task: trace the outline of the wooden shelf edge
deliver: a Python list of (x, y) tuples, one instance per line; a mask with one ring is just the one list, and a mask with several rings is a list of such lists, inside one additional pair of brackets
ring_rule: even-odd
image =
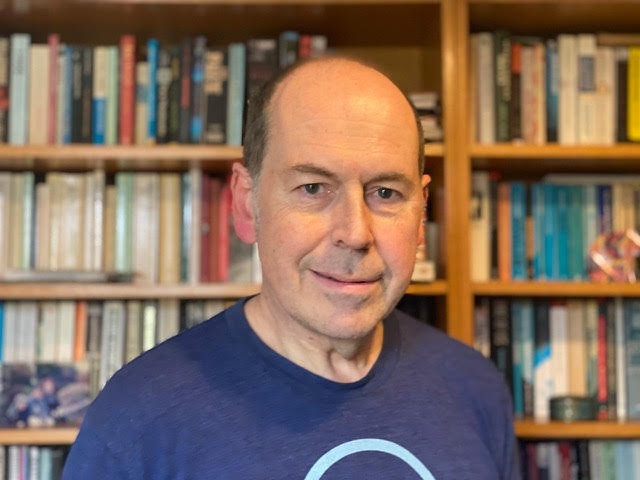
[(102, 0), (101, 3), (112, 4), (142, 4), (187, 5), (237, 5), (241, 6), (262, 5), (298, 5), (302, 6), (309, 5), (356, 5), (379, 4), (439, 4), (441, 0)]
[(636, 422), (593, 421), (566, 423), (560, 422), (537, 422), (533, 420), (516, 420), (514, 423), (515, 432), (517, 437), (523, 439), (623, 439), (640, 438), (640, 421)]
[(553, 144), (543, 145), (521, 145), (506, 143), (501, 143), (490, 145), (476, 144), (470, 145), (469, 150), (471, 158), (502, 158), (515, 159), (538, 158), (563, 159), (584, 158), (608, 158), (636, 160), (640, 157), (640, 144), (629, 143), (613, 145), (579, 145), (573, 146)]
[[(117, 284), (94, 284), (56, 283), (44, 284), (0, 283), (0, 300), (71, 300), (132, 299), (163, 299), (167, 298), (188, 299), (235, 299), (257, 294), (260, 290), (260, 284), (241, 284), (225, 283), (192, 285), (188, 284), (168, 285)], [(407, 293), (418, 295), (445, 295), (448, 291), (447, 281), (439, 280), (431, 283), (419, 284), (411, 284), (407, 289)]]
[(75, 427), (61, 427), (59, 428), (26, 428), (22, 429), (14, 428), (4, 428), (0, 429), (0, 445), (71, 445), (76, 439), (79, 429)]
[(557, 297), (640, 297), (640, 284), (600, 284), (580, 282), (493, 282), (477, 282), (473, 284), (472, 290), (475, 295), (490, 296), (534, 296)]

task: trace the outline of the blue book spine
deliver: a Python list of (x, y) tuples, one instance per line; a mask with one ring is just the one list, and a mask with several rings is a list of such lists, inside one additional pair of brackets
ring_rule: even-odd
[(583, 228), (583, 206), (584, 202), (583, 197), (583, 187), (579, 185), (574, 185), (569, 187), (570, 202), (569, 209), (569, 280), (582, 280), (585, 269), (584, 261), (585, 255), (583, 244), (584, 233)]
[(511, 185), (512, 241), (512, 278), (515, 280), (527, 280), (527, 274), (526, 239), (526, 187), (522, 182), (512, 182)]
[(206, 37), (197, 37), (194, 42), (193, 53), (193, 60), (191, 84), (192, 90), (192, 104), (190, 128), (190, 139), (192, 143), (201, 143), (203, 138), (204, 108), (205, 108), (204, 87), (204, 67), (206, 51)]
[(513, 301), (511, 305), (511, 318), (512, 322), (511, 326), (512, 338), (512, 361), (513, 389), (514, 413), (516, 417), (524, 417), (524, 401), (523, 378), (522, 338), (523, 331), (521, 310), (519, 301)]
[(228, 87), (227, 110), (227, 126), (226, 137), (228, 145), (239, 146), (242, 144), (242, 131), (245, 93), (246, 55), (245, 45), (241, 43), (234, 43), (229, 46), (228, 61), (229, 76)]
[(598, 234), (611, 233), (613, 229), (612, 218), (612, 189), (611, 185), (600, 185), (597, 187), (598, 205)]
[(107, 74), (108, 64), (107, 51), (106, 47), (98, 47), (94, 49), (94, 63), (93, 82), (92, 115), (93, 119), (92, 124), (92, 143), (101, 145), (105, 143), (106, 121), (106, 106), (107, 84)]
[(149, 77), (147, 91), (147, 102), (148, 124), (147, 138), (150, 140), (155, 141), (157, 134), (157, 73), (158, 65), (159, 45), (157, 39), (149, 39), (147, 43), (147, 58), (149, 69)]
[(533, 269), (533, 280), (542, 280), (546, 279), (545, 253), (545, 238), (544, 231), (545, 212), (544, 189), (543, 184), (537, 183), (532, 185), (532, 203), (534, 230), (534, 246)]
[(64, 77), (63, 83), (64, 87), (62, 93), (64, 97), (60, 99), (63, 111), (62, 118), (62, 140), (63, 144), (70, 144), (72, 141), (72, 123), (73, 119), (72, 114), (72, 97), (73, 79), (72, 48), (68, 47), (64, 47), (63, 58), (63, 72), (59, 72)]
[(557, 267), (558, 267), (556, 255), (556, 221), (555, 206), (556, 188), (551, 184), (543, 184), (544, 200), (544, 244), (545, 266), (546, 280), (555, 280), (558, 278)]
[(556, 213), (557, 217), (557, 233), (556, 237), (557, 245), (557, 264), (558, 274), (557, 278), (561, 280), (565, 280), (569, 279), (569, 187), (561, 185), (556, 187), (557, 195)]
[(28, 141), (28, 95), (30, 60), (30, 47), (31, 39), (29, 34), (12, 34), (10, 44), (10, 71), (9, 94), (9, 127), (8, 140), (10, 144), (17, 145), (25, 145)]
[(552, 39), (546, 42), (546, 108), (547, 142), (557, 142), (558, 138), (558, 102), (559, 80), (558, 51), (556, 40)]

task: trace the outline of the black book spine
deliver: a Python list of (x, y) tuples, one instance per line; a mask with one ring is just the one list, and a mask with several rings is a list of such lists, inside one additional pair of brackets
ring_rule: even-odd
[(277, 41), (274, 39), (252, 39), (247, 42), (247, 99), (250, 100), (262, 87), (267, 82), (276, 75), (278, 68), (278, 54)]
[(499, 173), (495, 172), (490, 172), (490, 190), (489, 188), (490, 200), (489, 207), (490, 237), (491, 258), (490, 273), (492, 279), (497, 279), (499, 275), (498, 259), (499, 255), (498, 250), (498, 198), (498, 184), (500, 177)]
[(521, 117), (520, 84), (521, 66), (521, 51), (522, 45), (518, 42), (511, 42), (511, 81), (510, 85), (511, 89), (510, 101), (510, 134), (511, 140), (522, 140)]
[(158, 57), (157, 82), (157, 143), (167, 143), (169, 139), (169, 92), (172, 80), (171, 63), (171, 55), (168, 47), (160, 47)]
[(511, 68), (510, 64), (511, 56), (511, 40), (508, 32), (504, 31), (497, 31), (493, 33), (494, 47), (495, 92), (496, 120), (496, 140), (499, 142), (506, 142), (510, 141), (510, 114), (511, 92)]
[(204, 67), (206, 51), (206, 37), (199, 36), (194, 41), (192, 59), (191, 98), (191, 112), (190, 141), (193, 143), (202, 143), (204, 129), (203, 127), (206, 116), (206, 106), (204, 94)]
[(82, 111), (81, 116), (82, 121), (81, 130), (81, 143), (92, 143), (92, 113), (93, 91), (93, 47), (84, 47), (82, 50), (82, 68), (81, 107)]
[(180, 95), (181, 91), (180, 86), (181, 82), (180, 69), (180, 46), (172, 46), (170, 50), (170, 57), (171, 81), (169, 89), (168, 122), (168, 130), (169, 141), (173, 142), (179, 140), (180, 114)]
[(79, 47), (73, 46), (75, 47), (70, 47), (72, 50), (72, 143), (80, 143), (82, 140), (82, 79), (83, 75), (82, 52)]
[(191, 116), (191, 39), (184, 39), (181, 45), (180, 85), (180, 107), (178, 141), (181, 143), (189, 143), (189, 135)]
[(510, 307), (509, 300), (500, 298), (496, 299), (492, 299), (490, 309), (490, 330), (491, 358), (500, 372), (503, 374), (508, 385), (513, 389), (512, 366), (511, 337), (511, 330)]
[(206, 117), (204, 137), (205, 143), (212, 144), (221, 144), (225, 143), (226, 120), (228, 73), (226, 49), (222, 48), (214, 48), (208, 50), (206, 54), (205, 63), (204, 93), (206, 100)]
[(617, 142), (628, 142), (627, 129), (627, 107), (628, 85), (628, 56), (623, 53), (618, 56), (616, 63), (617, 75), (616, 102), (617, 104)]

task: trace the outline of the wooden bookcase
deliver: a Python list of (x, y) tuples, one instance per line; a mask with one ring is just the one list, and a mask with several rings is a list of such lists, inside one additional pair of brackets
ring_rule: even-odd
[[(30, 0), (22, 11), (13, 7), (21, 3), (0, 0), (0, 36), (23, 31), (31, 34), (34, 42), (44, 42), (48, 33), (57, 32), (65, 43), (117, 44), (121, 34), (134, 33), (139, 40), (154, 36), (161, 41), (177, 42), (186, 35), (205, 34), (210, 42), (222, 45), (262, 36), (274, 36), (287, 29), (326, 34), (334, 51), (354, 55), (379, 65), (406, 91), (435, 90), (441, 93), (445, 142), (426, 146), (427, 170), (433, 176), (432, 197), (437, 204), (434, 215), (440, 226), (446, 268), (439, 271), (439, 280), (429, 285), (410, 285), (407, 293), (437, 297), (438, 324), (455, 338), (470, 344), (473, 340), (473, 296), (578, 296), (613, 295), (640, 296), (640, 286), (597, 286), (586, 284), (497, 283), (472, 283), (470, 272), (470, 182), (472, 169), (495, 168), (517, 174), (541, 173), (553, 170), (626, 172), (640, 170), (640, 145), (593, 147), (476, 145), (472, 142), (468, 83), (469, 33), (500, 28), (523, 34), (556, 34), (561, 32), (636, 31), (640, 21), (640, 1), (548, 0), (113, 0)], [(194, 164), (210, 172), (224, 172), (243, 155), (239, 147), (192, 145), (102, 147), (87, 145), (20, 147), (0, 145), (0, 170), (81, 171), (99, 167), (111, 172), (121, 170), (185, 171)], [(258, 286), (225, 284), (188, 286), (38, 285), (0, 285), (0, 299), (219, 298), (239, 297), (257, 292)], [(516, 433), (523, 438), (640, 438), (640, 424), (601, 422), (572, 424), (516, 422)], [(76, 436), (74, 429), (20, 431), (0, 430), (0, 443), (70, 444)]]

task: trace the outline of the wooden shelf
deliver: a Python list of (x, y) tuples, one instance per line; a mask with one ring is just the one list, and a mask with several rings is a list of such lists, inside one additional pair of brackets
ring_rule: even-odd
[(473, 167), (480, 169), (491, 169), (527, 171), (545, 173), (556, 171), (573, 171), (577, 169), (583, 172), (614, 172), (637, 171), (640, 167), (640, 144), (633, 144), (629, 143), (610, 146), (566, 146), (554, 144), (536, 146), (532, 145), (499, 144), (491, 145), (481, 145), (477, 144), (470, 146), (470, 153)]
[(59, 428), (27, 428), (23, 429), (13, 428), (6, 428), (0, 429), (0, 445), (12, 445), (16, 444), (23, 445), (71, 445), (75, 440), (79, 429), (74, 427), (63, 427)]
[(494, 282), (474, 283), (472, 288), (475, 295), (492, 296), (521, 296), (566, 297), (640, 297), (640, 284), (600, 284), (580, 282)]
[(585, 422), (575, 422), (571, 423), (555, 422), (538, 423), (532, 420), (517, 420), (515, 423), (515, 432), (517, 437), (524, 439), (635, 439), (640, 438), (640, 422), (591, 421)]
[[(190, 299), (229, 299), (240, 298), (258, 293), (261, 286), (254, 284), (241, 284), (225, 283), (192, 285), (188, 284), (167, 285), (119, 284), (74, 284), (56, 283), (36, 284), (14, 283), (0, 283), (0, 300), (60, 300), (71, 299), (75, 300), (130, 299), (162, 299), (167, 298)], [(408, 287), (407, 293), (417, 295), (445, 295), (448, 290), (446, 281), (440, 280), (431, 283), (419, 284), (413, 284)]]

